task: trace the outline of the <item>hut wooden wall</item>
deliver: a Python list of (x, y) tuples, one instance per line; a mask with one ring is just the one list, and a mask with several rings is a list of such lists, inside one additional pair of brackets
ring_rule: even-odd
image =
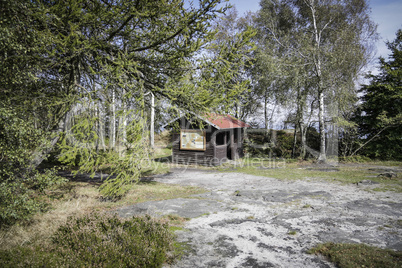
[(172, 150), (173, 162), (181, 164), (188, 164), (211, 165), (216, 165), (215, 156), (215, 152), (213, 144), (211, 141), (212, 133), (208, 132), (206, 134), (206, 151), (184, 150), (180, 150), (180, 133), (173, 133), (173, 139)]
[[(180, 134), (178, 131), (174, 131), (172, 137), (172, 159), (174, 163), (185, 164), (212, 165), (219, 165), (223, 163), (228, 159), (235, 159), (243, 156), (243, 139), (244, 131), (241, 129), (228, 129), (218, 130), (210, 125), (205, 125), (203, 129), (206, 131), (206, 151), (184, 150), (180, 150)], [(200, 129), (197, 123), (188, 121), (187, 119), (181, 119), (179, 123), (181, 129)], [(216, 137), (217, 133), (222, 133), (226, 133), (224, 137), (224, 144), (220, 145), (216, 145)]]

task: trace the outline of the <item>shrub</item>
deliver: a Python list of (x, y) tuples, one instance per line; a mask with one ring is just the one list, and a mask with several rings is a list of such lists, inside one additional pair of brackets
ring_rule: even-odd
[[(39, 247), (24, 247), (20, 246), (9, 250), (0, 250), (0, 262), (4, 268), (8, 267), (12, 268), (17, 267), (68, 267), (77, 266), (78, 262), (74, 261), (74, 262), (69, 259), (64, 259), (56, 252), (49, 251), (47, 248)], [(76, 265), (68, 265), (68, 263), (74, 264)]]
[(339, 160), (346, 163), (364, 163), (372, 161), (369, 157), (360, 155), (353, 155), (355, 156), (350, 156), (340, 157)]
[(0, 183), (0, 226), (5, 226), (14, 224), (18, 221), (25, 220), (29, 219), (31, 215), (32, 215), (40, 209), (39, 204), (32, 199), (29, 194), (29, 189), (24, 185), (18, 182), (10, 181), (4, 181)]
[(38, 172), (34, 167), (32, 163), (35, 157), (35, 153), (38, 148), (48, 146), (48, 141), (46, 136), (38, 129), (34, 127), (34, 123), (31, 118), (26, 116), (19, 111), (12, 109), (10, 103), (0, 102), (0, 228), (4, 226), (11, 225), (21, 220), (27, 220), (35, 213), (44, 207), (44, 203), (39, 200), (39, 195), (44, 193), (45, 190), (53, 185), (62, 183), (64, 180), (57, 176), (55, 170), (48, 170), (43, 173)]
[(41, 195), (45, 194), (45, 190), (52, 188), (54, 186), (58, 186), (66, 182), (67, 179), (57, 176), (55, 168), (51, 170), (47, 170), (43, 173), (39, 173), (38, 171), (31, 171), (31, 177), (24, 179), (10, 176), (6, 179), (0, 180), (0, 226), (7, 226), (12, 225), (19, 221), (29, 220), (36, 212), (44, 210), (48, 205), (40, 199)]
[(0, 262), (3, 267), (161, 267), (164, 262), (172, 260), (168, 252), (173, 252), (174, 248), (173, 234), (169, 231), (168, 224), (161, 221), (153, 219), (149, 216), (137, 217), (125, 220), (109, 214), (100, 214), (94, 213), (89, 215), (76, 218), (69, 218), (66, 224), (60, 227), (53, 236), (52, 243), (46, 247), (19, 247), (9, 250), (0, 250)]
[(134, 217), (129, 220), (121, 220), (117, 216), (94, 214), (78, 218), (70, 218), (65, 226), (60, 227), (53, 238), (53, 242), (65, 250), (59, 252), (67, 258), (71, 258), (76, 259), (88, 266), (96, 266), (143, 267), (161, 267), (166, 260), (168, 251), (172, 250), (173, 236), (169, 231), (168, 225), (152, 219), (148, 216), (142, 217)]

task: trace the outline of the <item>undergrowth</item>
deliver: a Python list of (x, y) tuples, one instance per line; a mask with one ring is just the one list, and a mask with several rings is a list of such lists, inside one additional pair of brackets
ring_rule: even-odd
[(52, 243), (45, 245), (18, 247), (8, 250), (0, 250), (0, 262), (3, 267), (161, 267), (164, 262), (173, 262), (174, 256), (169, 253), (174, 251), (174, 235), (169, 230), (168, 222), (164, 220), (157, 220), (148, 216), (131, 218), (127, 220), (121, 219), (114, 215), (94, 213), (79, 217), (70, 217), (66, 224), (61, 226), (52, 237)]
[(402, 267), (402, 252), (399, 252), (388, 249), (382, 249), (362, 244), (340, 244), (328, 242), (330, 243), (320, 244), (308, 251), (311, 254), (318, 254), (322, 255), (335, 264), (340, 268), (355, 268), (359, 267), (378, 268), (382, 267), (393, 268)]

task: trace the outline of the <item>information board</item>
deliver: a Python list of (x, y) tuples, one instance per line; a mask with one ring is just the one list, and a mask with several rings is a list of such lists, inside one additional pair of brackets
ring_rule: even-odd
[(206, 149), (206, 144), (205, 131), (199, 130), (181, 130), (180, 135), (180, 149), (185, 150), (196, 150), (205, 151)]

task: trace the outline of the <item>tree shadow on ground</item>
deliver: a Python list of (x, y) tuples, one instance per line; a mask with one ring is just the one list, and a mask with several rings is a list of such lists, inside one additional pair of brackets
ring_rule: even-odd
[(169, 156), (161, 157), (153, 159), (155, 162), (164, 163), (172, 163), (172, 159), (173, 160), (171, 155)]

